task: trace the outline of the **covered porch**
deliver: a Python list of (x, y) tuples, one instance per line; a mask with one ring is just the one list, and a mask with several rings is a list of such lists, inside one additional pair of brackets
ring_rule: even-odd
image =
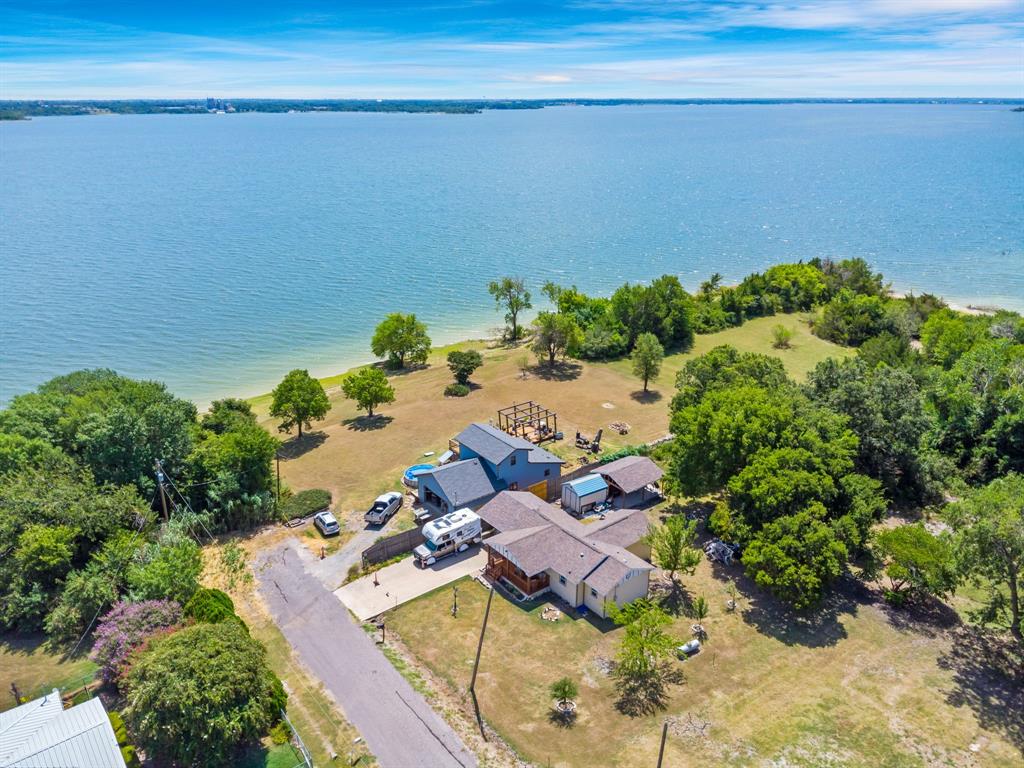
[(528, 597), (543, 591), (549, 587), (549, 575), (545, 572), (530, 576), (501, 555), (485, 545), (488, 557), (488, 561), (484, 571), (487, 577), (494, 580), (504, 580), (516, 588), (524, 595)]

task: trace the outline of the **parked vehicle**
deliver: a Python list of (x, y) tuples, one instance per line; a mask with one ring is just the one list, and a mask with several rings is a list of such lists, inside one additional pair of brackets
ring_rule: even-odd
[(679, 658), (684, 660), (700, 651), (701, 644), (698, 639), (693, 639), (678, 647), (677, 650), (677, 654)]
[(433, 565), (436, 561), (454, 553), (465, 551), (472, 544), (479, 543), (482, 539), (481, 519), (471, 509), (463, 508), (429, 522), (423, 526), (422, 532), (426, 540), (413, 550), (414, 557), (421, 566)]
[(326, 536), (337, 535), (340, 531), (340, 525), (334, 516), (330, 511), (323, 511), (315, 515), (313, 520), (315, 525), (322, 535)]
[(403, 498), (401, 493), (392, 491), (378, 496), (371, 507), (364, 515), (364, 519), (367, 523), (374, 524), (383, 524), (401, 508)]

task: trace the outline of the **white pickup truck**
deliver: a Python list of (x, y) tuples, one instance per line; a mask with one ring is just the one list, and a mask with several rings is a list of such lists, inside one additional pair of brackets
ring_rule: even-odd
[(402, 494), (397, 492), (392, 491), (381, 495), (376, 499), (371, 507), (364, 515), (364, 519), (367, 523), (375, 525), (380, 525), (384, 523), (400, 509), (402, 505)]

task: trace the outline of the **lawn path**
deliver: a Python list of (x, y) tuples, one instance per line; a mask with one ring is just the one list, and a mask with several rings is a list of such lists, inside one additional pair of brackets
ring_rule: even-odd
[(439, 768), (476, 768), (477, 762), (456, 734), (398, 672), (375, 646), (372, 638), (362, 630), (318, 578), (307, 571), (295, 543), (285, 543), (260, 555), (255, 564), (259, 591), (278, 626), (302, 661), (332, 694), (349, 720), (359, 731), (382, 768), (408, 768), (414, 766), (429, 766)]

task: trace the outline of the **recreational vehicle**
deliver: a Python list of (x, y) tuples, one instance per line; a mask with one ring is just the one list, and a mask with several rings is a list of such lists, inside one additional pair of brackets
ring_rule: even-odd
[(479, 543), (482, 539), (481, 521), (479, 516), (468, 508), (463, 508), (429, 522), (423, 526), (422, 532), (426, 541), (414, 549), (414, 555), (418, 563), (423, 566), (429, 566), (445, 556), (466, 550), (470, 544)]

